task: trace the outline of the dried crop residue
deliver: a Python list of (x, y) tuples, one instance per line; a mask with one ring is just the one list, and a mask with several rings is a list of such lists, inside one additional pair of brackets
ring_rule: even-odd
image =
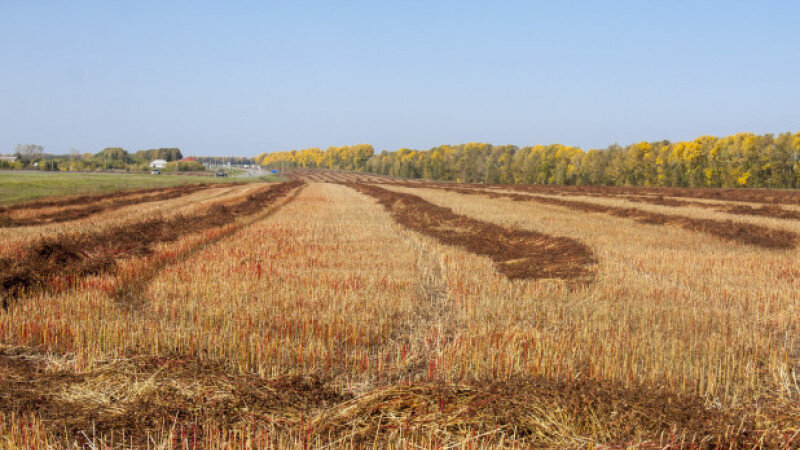
[(446, 244), (459, 246), (479, 255), (487, 256), (493, 260), (498, 271), (510, 279), (536, 279), (551, 278), (570, 279), (591, 278), (592, 272), (589, 267), (596, 262), (591, 249), (578, 241), (564, 237), (555, 237), (531, 231), (503, 227), (456, 214), (451, 209), (437, 206), (413, 195), (391, 191), (371, 185), (349, 183), (348, 186), (373, 197), (388, 210), (397, 222), (411, 229), (436, 238)]
[(0, 213), (6, 213), (21, 210), (46, 208), (51, 207), (63, 207), (79, 205), (117, 198), (147, 194), (152, 194), (165, 192), (189, 186), (202, 187), (209, 187), (239, 184), (237, 183), (196, 183), (170, 187), (139, 189), (124, 190), (103, 194), (91, 194), (65, 197), (36, 200), (5, 206), (0, 206)]
[[(641, 203), (672, 207), (698, 207), (736, 215), (745, 215), (767, 217), (792, 220), (800, 220), (800, 212), (783, 208), (777, 204), (771, 204), (756, 206), (707, 203), (703, 201), (688, 200), (666, 197), (662, 195), (643, 195), (602, 193), (596, 192), (587, 193), (561, 190), (555, 188), (543, 189), (543, 185), (536, 188), (528, 186), (499, 186), (495, 185), (494, 188), (509, 189), (524, 192), (540, 192), (554, 195), (589, 196), (600, 198), (620, 199), (636, 203)], [(476, 186), (462, 185), (474, 188)]]
[(416, 183), (419, 181), (404, 179), (383, 175), (375, 175), (363, 173), (322, 169), (311, 169), (293, 168), (285, 170), (284, 175), (290, 179), (300, 179), (312, 182), (330, 182), (334, 183), (345, 182), (378, 183), (383, 184), (406, 183)]
[(700, 232), (733, 242), (772, 249), (794, 249), (800, 240), (796, 234), (790, 231), (770, 228), (758, 225), (727, 220), (705, 219), (651, 212), (633, 208), (627, 208), (603, 205), (589, 202), (525, 194), (504, 193), (486, 190), (467, 188), (452, 187), (445, 184), (438, 184), (431, 187), (458, 193), (483, 195), (492, 198), (506, 198), (516, 201), (530, 201), (542, 204), (565, 207), (570, 209), (587, 212), (606, 214), (618, 217), (633, 219), (638, 222), (648, 224), (676, 226), (686, 230)]
[[(286, 172), (286, 176), (291, 179), (301, 179), (313, 182), (344, 182), (398, 185), (409, 187), (476, 189), (493, 189), (564, 196), (585, 196), (601, 198), (615, 198), (632, 202), (674, 207), (692, 206), (737, 215), (757, 216), (791, 220), (800, 220), (800, 212), (783, 208), (779, 204), (800, 204), (800, 194), (779, 190), (689, 188), (651, 188), (641, 187), (550, 185), (524, 184), (505, 185), (493, 184), (470, 184), (447, 182), (435, 182), (378, 175), (318, 169), (293, 169)], [(765, 203), (768, 204), (759, 206), (717, 204), (694, 200), (693, 198), (708, 200)], [(669, 197), (674, 194), (677, 198)]]
[(590, 443), (624, 447), (660, 443), (662, 448), (682, 442), (707, 446), (736, 447), (757, 442), (757, 426), (751, 418), (706, 407), (702, 399), (647, 387), (632, 389), (609, 383), (587, 380), (560, 381), (536, 377), (515, 379), (499, 382), (476, 382), (460, 385), (434, 384), (395, 385), (373, 391), (328, 410), (313, 422), (315, 432), (351, 436), (357, 445), (368, 445), (381, 435), (390, 439), (417, 433), (424, 436), (435, 436), (438, 444), (455, 446), (467, 437), (485, 436), (487, 444), (503, 442), (526, 446), (580, 447)]
[(800, 220), (800, 211), (791, 210), (787, 210), (776, 205), (766, 205), (757, 207), (745, 205), (737, 205), (728, 207), (720, 208), (717, 210), (733, 214), (759, 216), (777, 218), (781, 219)]
[(779, 204), (800, 205), (800, 192), (793, 190), (770, 189), (722, 188), (692, 188), (670, 187), (638, 187), (604, 186), (556, 185), (516, 184), (514, 185), (487, 185), (493, 188), (504, 189), (512, 189), (526, 192), (580, 195), (595, 194), (604, 196), (617, 195), (621, 196), (630, 195), (642, 195), (725, 201), (747, 202), (769, 204)]
[(210, 421), (227, 428), (259, 421), (279, 428), (298, 424), (303, 418), (317, 410), (351, 398), (327, 386), (318, 378), (311, 376), (282, 377), (266, 379), (251, 375), (233, 374), (220, 365), (184, 357), (129, 357), (107, 362), (98, 362), (94, 371), (79, 373), (46, 367), (41, 358), (12, 352), (0, 352), (0, 382), (4, 386), (0, 396), (0, 413), (22, 415), (34, 414), (57, 439), (67, 439), (66, 446), (73, 442), (85, 446), (87, 437), (106, 439), (119, 438), (124, 433), (136, 447), (147, 443), (149, 435), (178, 424), (187, 426), (202, 437), (202, 425)]
[[(168, 256), (158, 259), (149, 265), (137, 271), (135, 277), (128, 277), (122, 276), (115, 287), (112, 296), (118, 306), (128, 310), (138, 310), (142, 309), (144, 293), (151, 282), (164, 267), (183, 261), (206, 247), (223, 239), (251, 224), (253, 221), (239, 221), (223, 228), (209, 236), (205, 236), (186, 250), (179, 252), (171, 252)], [(285, 204), (290, 202), (297, 198), (304, 186), (300, 185), (293, 193), (286, 198)], [(262, 221), (267, 215), (261, 214), (253, 217)], [(268, 215), (273, 215), (278, 209), (270, 209)]]
[[(137, 204), (173, 199), (206, 189), (229, 186), (236, 183), (223, 184), (205, 183), (185, 185), (172, 188), (165, 188), (143, 192), (121, 192), (96, 196), (85, 196), (79, 207), (73, 208), (66, 208), (55, 211), (36, 214), (29, 217), (17, 218), (7, 215), (0, 215), (0, 227), (20, 227), (62, 222), (80, 219), (95, 214)], [(43, 201), (36, 202), (39, 206), (29, 206), (29, 208), (22, 208), (18, 205), (14, 205), (14, 210), (18, 211), (26, 209), (41, 209), (54, 206), (64, 206), (57, 201)], [(61, 200), (69, 206), (74, 206), (77, 199)]]
[(736, 205), (708, 203), (700, 201), (682, 200), (660, 196), (636, 196), (632, 195), (616, 196), (605, 196), (599, 195), (596, 197), (605, 198), (617, 198), (637, 203), (642, 203), (673, 207), (686, 207), (686, 206), (703, 208), (736, 215), (745, 215), (767, 217), (792, 220), (800, 220), (800, 211), (789, 210), (785, 209), (778, 205), (769, 205), (753, 206), (740, 204)]
[(22, 416), (35, 415), (52, 437), (65, 446), (86, 445), (88, 440), (101, 442), (118, 441), (124, 432), (127, 441), (138, 447), (168, 429), (175, 433), (169, 441), (185, 437), (203, 447), (204, 426), (239, 430), (267, 428), (273, 433), (285, 433), (321, 444), (335, 445), (344, 441), (357, 447), (418, 437), (442, 446), (470, 442), (496, 445), (502, 443), (529, 446), (584, 446), (588, 443), (619, 446), (695, 444), (700, 446), (743, 447), (785, 443), (790, 417), (776, 417), (767, 430), (749, 408), (727, 411), (707, 406), (701, 398), (650, 387), (628, 388), (611, 383), (588, 380), (555, 380), (538, 377), (509, 379), (501, 382), (477, 381), (461, 384), (416, 383), (382, 386), (355, 397), (342, 388), (314, 375), (268, 378), (235, 373), (218, 364), (184, 356), (130, 356), (96, 364), (94, 370), (77, 373), (47, 365), (47, 357), (18, 351), (0, 351), (0, 413)]
[(48, 278), (57, 275), (70, 275), (76, 277), (109, 272), (114, 268), (116, 259), (149, 254), (153, 244), (173, 241), (184, 235), (232, 223), (238, 217), (253, 214), (302, 185), (303, 181), (291, 181), (269, 187), (249, 195), (243, 200), (230, 205), (216, 204), (209, 207), (205, 212), (188, 216), (179, 215), (168, 219), (154, 218), (95, 232), (45, 238), (27, 245), (23, 250), (21, 256), (12, 260), (0, 260), (0, 292), (3, 307), (7, 308), (10, 300), (35, 287), (44, 287)]

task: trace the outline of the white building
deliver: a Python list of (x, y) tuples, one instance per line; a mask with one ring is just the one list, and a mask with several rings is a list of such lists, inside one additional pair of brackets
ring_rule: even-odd
[(151, 169), (162, 169), (166, 168), (167, 162), (166, 160), (160, 159), (156, 159), (158, 160), (153, 160), (150, 164)]

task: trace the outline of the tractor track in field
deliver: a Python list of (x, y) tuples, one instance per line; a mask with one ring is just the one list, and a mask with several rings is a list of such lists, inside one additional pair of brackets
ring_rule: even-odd
[[(138, 204), (152, 202), (168, 200), (180, 197), (204, 190), (229, 186), (236, 183), (204, 183), (178, 186), (171, 188), (167, 188), (144, 191), (129, 192), (124, 195), (117, 193), (94, 196), (83, 196), (60, 201), (42, 201), (20, 205), (15, 205), (6, 211), (0, 210), (0, 228), (22, 227), (65, 222), (81, 219), (96, 214)], [(83, 205), (76, 208), (67, 208), (51, 212), (36, 214), (30, 217), (15, 218), (6, 213), (28, 209), (38, 209), (54, 207), (67, 207), (76, 205)]]
[(437, 206), (414, 195), (392, 191), (372, 185), (357, 183), (342, 183), (360, 192), (373, 197), (390, 212), (395, 221), (408, 228), (437, 239), (445, 244), (458, 246), (476, 254), (489, 257), (495, 264), (496, 270), (510, 279), (538, 279), (551, 278), (590, 281), (593, 277), (593, 271), (590, 267), (597, 262), (590, 248), (576, 240), (564, 237), (556, 237), (532, 231), (504, 227), (457, 214), (448, 208)]
[(174, 241), (185, 235), (223, 226), (236, 221), (238, 217), (251, 215), (286, 195), (292, 190), (302, 185), (303, 181), (290, 181), (268, 187), (246, 196), (244, 200), (230, 204), (221, 202), (210, 206), (204, 212), (186, 216), (180, 215), (168, 219), (157, 217), (100, 231), (44, 238), (26, 245), (22, 251), (22, 255), (14, 259), (6, 258), (0, 259), (0, 296), (3, 309), (8, 309), (12, 300), (33, 289), (46, 288), (48, 280), (56, 276), (68, 276), (76, 280), (86, 276), (112, 272), (116, 266), (116, 261), (120, 259), (151, 254), (155, 244)]
[(142, 312), (146, 307), (146, 302), (144, 298), (144, 294), (151, 283), (163, 269), (171, 265), (182, 262), (212, 245), (226, 238), (248, 226), (272, 216), (289, 203), (295, 200), (307, 185), (301, 184), (289, 195), (285, 199), (282, 203), (270, 206), (263, 213), (250, 216), (246, 220), (235, 222), (221, 229), (216, 233), (201, 240), (182, 252), (169, 255), (156, 261), (133, 277), (121, 279), (115, 287), (111, 296), (118, 306), (125, 310)]
[[(771, 249), (786, 250), (795, 248), (800, 240), (800, 236), (790, 231), (771, 228), (759, 225), (729, 220), (703, 219), (684, 216), (651, 212), (639, 209), (604, 205), (590, 202), (528, 194), (507, 193), (484, 189), (449, 186), (445, 184), (427, 184), (423, 187), (470, 195), (480, 195), (492, 198), (502, 198), (520, 202), (533, 202), (553, 206), (557, 206), (584, 212), (603, 214), (630, 219), (643, 224), (674, 226), (690, 231), (699, 232), (732, 242)], [(415, 188), (421, 186), (409, 185)]]

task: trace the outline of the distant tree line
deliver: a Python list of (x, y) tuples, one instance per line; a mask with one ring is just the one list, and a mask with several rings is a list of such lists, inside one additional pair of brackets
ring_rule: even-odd
[(259, 154), (255, 160), (256, 164), (268, 167), (288, 167), (319, 168), (341, 170), (363, 171), (368, 161), (374, 154), (374, 149), (372, 145), (363, 145), (336, 147), (330, 147), (324, 151), (318, 148), (314, 148)]
[(603, 149), (585, 151), (579, 148), (557, 144), (523, 147), (477, 143), (439, 146), (425, 151), (406, 149), (375, 154), (369, 145), (336, 148), (332, 147), (325, 151), (316, 148), (258, 155), (257, 162), (263, 165), (351, 170), (408, 178), (479, 183), (513, 183), (701, 187), (745, 187), (800, 188), (800, 133), (764, 134), (741, 133), (725, 137), (702, 136), (692, 141), (678, 142), (661, 141), (637, 143), (623, 147), (615, 144)]
[(52, 155), (44, 153), (43, 148), (37, 145), (18, 145), (15, 149), (13, 161), (0, 160), (0, 168), (11, 169), (35, 169), (49, 171), (84, 171), (107, 170), (148, 171), (150, 162), (157, 159), (162, 159), (168, 161), (166, 171), (197, 171), (204, 170), (203, 164), (197, 161), (179, 161), (184, 158), (179, 148), (163, 148), (142, 150), (131, 153), (119, 147), (108, 147), (97, 153), (81, 153), (76, 150), (72, 150), (69, 155)]

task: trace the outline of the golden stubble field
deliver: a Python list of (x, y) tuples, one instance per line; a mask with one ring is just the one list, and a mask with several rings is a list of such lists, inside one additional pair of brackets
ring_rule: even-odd
[[(631, 446), (636, 447), (796, 447), (800, 441), (800, 255), (796, 248), (776, 250), (722, 239), (701, 232), (564, 207), (385, 181), (377, 191), (357, 189), (339, 182), (382, 182), (375, 177), (315, 175), (315, 182), (295, 182), (250, 208), (248, 195), (282, 186), (276, 184), (208, 189), (161, 202), (144, 203), (70, 222), (3, 229), (5, 262), (19, 254), (54, 255), (84, 269), (27, 276), (25, 284), (5, 276), (7, 307), (0, 312), (0, 431), (6, 447), (338, 447), (529, 447)], [(68, 254), (52, 248), (69, 233), (97, 234), (112, 227), (136, 229), (136, 222), (155, 216), (186, 218), (193, 228), (132, 251), (97, 244)], [(732, 215), (709, 209), (636, 204), (615, 198), (572, 196), (579, 200), (682, 216), (746, 222), (800, 234), (799, 221)], [(568, 241), (587, 247), (592, 257), (580, 260), (580, 277), (542, 278), (516, 270), (510, 280), (498, 268), (506, 264), (565, 264), (546, 255)], [(513, 251), (522, 241), (503, 238), (522, 235), (534, 256), (520, 260)], [(190, 217), (210, 209), (226, 220), (192, 222)], [(412, 197), (392, 197), (391, 192), (410, 194), (432, 206), (423, 211)], [(467, 235), (482, 245), (445, 245)], [(405, 214), (406, 227), (395, 220), (397, 210)], [(382, 207), (370, 192), (389, 198)], [(451, 209), (447, 220), (438, 206)]]

